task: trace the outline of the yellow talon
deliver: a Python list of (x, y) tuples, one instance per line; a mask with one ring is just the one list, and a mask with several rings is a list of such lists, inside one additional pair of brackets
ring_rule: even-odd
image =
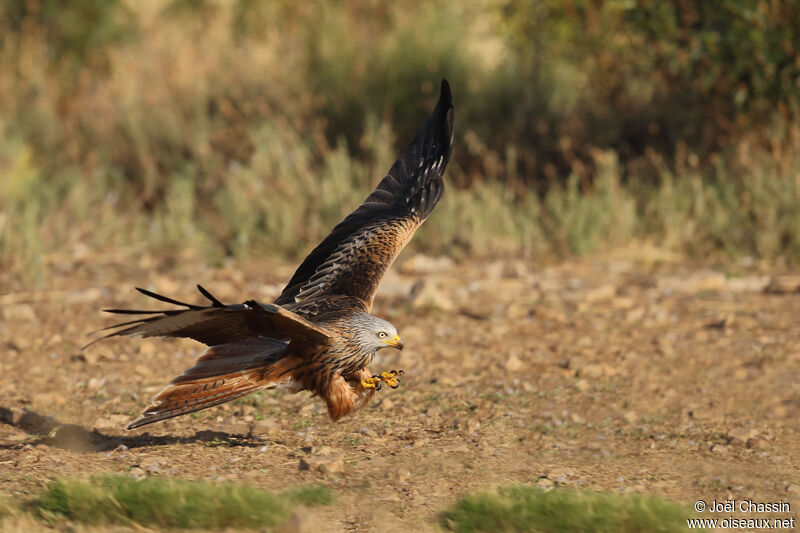
[(385, 383), (391, 387), (391, 388), (396, 389), (399, 384), (400, 386), (400, 381), (395, 375), (390, 372), (382, 372), (381, 377)]
[(381, 375), (382, 380), (393, 389), (398, 387), (400, 383), (398, 376), (405, 374), (401, 369), (400, 371), (392, 370), (390, 371), (384, 372)]
[(392, 370), (384, 372), (380, 375), (374, 375), (371, 377), (361, 381), (361, 386), (366, 389), (370, 389), (381, 390), (381, 383), (385, 383), (393, 389), (398, 387), (400, 383), (398, 377), (404, 374), (403, 370)]
[(361, 381), (361, 386), (366, 389), (371, 389), (380, 390), (381, 386), (380, 384), (382, 380), (380, 377), (371, 377)]

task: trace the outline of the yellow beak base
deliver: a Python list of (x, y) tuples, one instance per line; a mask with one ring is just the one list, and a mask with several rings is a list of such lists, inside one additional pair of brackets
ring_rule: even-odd
[(391, 339), (389, 339), (381, 341), (383, 343), (391, 347), (393, 347), (399, 350), (403, 350), (403, 344), (399, 336), (400, 335), (396, 335)]

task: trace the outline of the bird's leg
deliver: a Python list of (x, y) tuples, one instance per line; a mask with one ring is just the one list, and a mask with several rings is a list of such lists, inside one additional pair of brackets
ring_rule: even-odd
[(374, 375), (369, 378), (362, 380), (361, 385), (365, 388), (373, 388), (377, 390), (381, 390), (381, 383), (385, 383), (391, 388), (396, 389), (400, 384), (399, 376), (404, 374), (404, 370), (392, 370), (381, 373), (380, 375)]

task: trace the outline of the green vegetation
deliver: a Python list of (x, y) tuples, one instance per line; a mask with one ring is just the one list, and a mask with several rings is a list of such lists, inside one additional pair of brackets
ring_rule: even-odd
[(0, 493), (0, 523), (5, 517), (15, 516), (19, 511), (18, 507), (12, 502), (10, 498)]
[(285, 491), (285, 495), (294, 503), (306, 506), (327, 505), (333, 503), (333, 494), (327, 487), (319, 485), (310, 485), (308, 486), (301, 486)]
[(292, 505), (323, 505), (333, 501), (329, 489), (320, 486), (295, 488), (280, 494), (269, 493), (246, 486), (229, 483), (219, 484), (150, 478), (138, 480), (126, 476), (106, 475), (83, 480), (55, 480), (31, 505), (38, 515), (44, 519), (59, 517), (90, 524), (136, 524), (148, 527), (166, 528), (220, 529), (229, 528), (262, 528), (281, 524), (289, 518)]
[(529, 486), (511, 486), (492, 492), (484, 492), (468, 495), (442, 514), (440, 522), (445, 529), (459, 533), (500, 532), (574, 533), (611, 532), (674, 532), (686, 530), (686, 519), (692, 515), (691, 510), (660, 499), (635, 495), (625, 495), (565, 489), (544, 490)]
[(513, 253), (569, 255), (636, 241), (651, 241), (675, 251), (702, 256), (800, 260), (800, 128), (797, 119), (800, 109), (800, 5), (784, 2), (623, 1), (474, 1), (468, 5), (450, 0), (346, 4), (329, 0), (308, 3), (201, 0), (162, 0), (157, 2), (9, 0), (0, 7), (0, 288), (44, 283), (57, 265), (56, 252), (136, 245), (196, 248), (214, 259), (255, 254), (297, 258), (367, 194), (433, 105), (441, 77), (451, 80), (457, 106), (457, 145), (448, 173), (448, 195), (414, 246), (436, 253)]

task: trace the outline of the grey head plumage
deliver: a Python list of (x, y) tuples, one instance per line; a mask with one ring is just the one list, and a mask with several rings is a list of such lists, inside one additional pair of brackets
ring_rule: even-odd
[(387, 321), (366, 313), (358, 312), (351, 315), (348, 325), (354, 337), (354, 341), (358, 344), (363, 353), (367, 353), (372, 354), (383, 348), (392, 347), (402, 350), (403, 346), (397, 331), (396, 327)]

